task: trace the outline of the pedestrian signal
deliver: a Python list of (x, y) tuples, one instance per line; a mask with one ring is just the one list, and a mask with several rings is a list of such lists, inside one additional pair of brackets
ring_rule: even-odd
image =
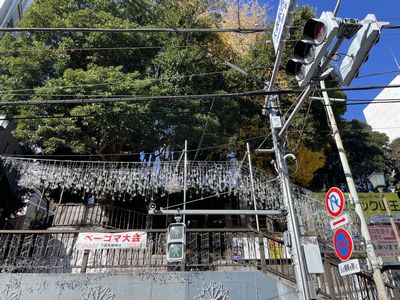
[(186, 242), (186, 228), (185, 224), (181, 223), (172, 223), (168, 226), (167, 239), (166, 248), (167, 262), (181, 262), (185, 260)]

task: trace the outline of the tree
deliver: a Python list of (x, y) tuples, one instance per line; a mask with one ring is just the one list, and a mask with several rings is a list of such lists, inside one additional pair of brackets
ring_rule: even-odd
[[(340, 129), (342, 139), (353, 177), (359, 191), (368, 191), (368, 176), (374, 171), (381, 171), (388, 175), (390, 170), (389, 162), (388, 137), (384, 134), (372, 131), (370, 126), (358, 120), (355, 119), (351, 121), (343, 121), (343, 125)], [(328, 147), (326, 153), (327, 159), (324, 167), (317, 172), (320, 174), (319, 178), (315, 178), (314, 183), (319, 182), (317, 185), (321, 185), (321, 181), (330, 186), (334, 186), (346, 182), (340, 160), (338, 155), (336, 146), (332, 141)], [(326, 176), (322, 180), (321, 176)]]
[[(1, 100), (18, 100), (22, 101), (116, 96), (213, 93), (227, 91), (222, 71), (223, 63), (207, 51), (209, 44), (219, 44), (224, 47), (217, 35), (209, 34), (182, 35), (178, 34), (152, 34), (64, 33), (51, 33), (33, 33), (17, 39), (7, 34), (1, 41), (0, 50), (7, 53), (2, 66), (2, 91), (8, 91)], [(235, 110), (236, 102), (229, 100), (217, 100), (210, 111), (211, 100), (195, 100), (136, 103), (73, 105), (46, 105), (21, 108), (13, 111), (18, 117), (29, 118), (18, 122), (17, 135), (26, 145), (41, 147), (46, 154), (59, 153), (96, 154), (128, 152), (151, 151), (167, 145), (181, 149), (185, 138), (190, 139), (189, 144), (194, 147), (204, 131), (204, 124), (208, 123), (207, 138), (202, 146), (207, 146), (227, 141), (236, 128), (227, 124), (232, 121), (231, 115), (226, 115), (223, 110)], [(134, 27), (140, 26), (171, 27), (212, 27), (214, 20), (212, 14), (204, 14), (211, 5), (218, 4), (211, 1), (165, 1), (156, 5), (151, 2), (124, 1), (112, 2), (103, 0), (95, 1), (66, 1), (42, 0), (34, 3), (19, 25), (26, 27)], [(30, 89), (24, 94), (17, 93), (16, 89)]]
[(400, 190), (400, 185), (399, 187), (400, 179), (400, 138), (397, 138), (390, 143), (389, 150), (390, 159), (391, 165), (391, 169), (393, 172), (393, 185), (397, 187), (396, 190)]

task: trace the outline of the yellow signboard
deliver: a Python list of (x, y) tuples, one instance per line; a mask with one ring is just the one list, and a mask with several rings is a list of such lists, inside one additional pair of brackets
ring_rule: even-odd
[[(377, 193), (365, 193), (359, 195), (362, 208), (368, 215), (387, 214), (381, 195)], [(400, 200), (396, 194), (390, 193), (385, 194), (385, 195), (390, 211), (394, 214), (400, 214)]]

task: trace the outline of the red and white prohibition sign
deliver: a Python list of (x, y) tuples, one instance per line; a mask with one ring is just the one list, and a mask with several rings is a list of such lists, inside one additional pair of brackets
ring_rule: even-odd
[(336, 218), (337, 217), (341, 214), (344, 208), (344, 206), (345, 200), (344, 195), (341, 190), (336, 187), (331, 187), (328, 191), (325, 198), (325, 202), (326, 208), (331, 216)]

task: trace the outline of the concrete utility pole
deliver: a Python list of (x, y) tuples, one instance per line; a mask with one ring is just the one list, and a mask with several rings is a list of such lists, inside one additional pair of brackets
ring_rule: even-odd
[[(381, 268), (378, 262), (368, 229), (364, 214), (357, 192), (352, 175), (351, 171), (339, 132), (333, 112), (328, 94), (326, 91), (322, 91), (325, 108), (330, 124), (332, 131), (333, 137), (335, 141), (348, 186), (350, 193), (355, 205), (355, 211), (360, 220), (361, 233), (365, 240), (367, 256), (371, 263), (373, 271), (373, 276), (376, 286), (379, 300), (384, 300), (388, 299), (381, 271)], [(321, 90), (326, 88), (324, 80), (320, 80)]]

